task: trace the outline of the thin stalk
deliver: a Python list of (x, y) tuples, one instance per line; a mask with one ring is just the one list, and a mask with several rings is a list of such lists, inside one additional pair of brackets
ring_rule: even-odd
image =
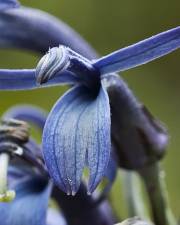
[(135, 218), (131, 218), (124, 221), (120, 223), (114, 225), (152, 225), (150, 222), (144, 221), (138, 218), (139, 217), (133, 217)]
[(147, 218), (147, 216), (145, 210), (145, 206), (143, 201), (142, 192), (140, 181), (134, 172), (124, 171), (123, 172), (123, 176), (124, 192), (127, 204), (128, 212), (128, 217), (131, 217), (138, 216), (141, 218)]
[(3, 154), (0, 154), (0, 202), (7, 202), (12, 201), (15, 197), (15, 192), (11, 190), (7, 190), (8, 186), (7, 179), (7, 175), (9, 160), (9, 155), (5, 153), (1, 153)]
[(154, 222), (157, 225), (177, 225), (177, 223), (170, 208), (168, 200), (168, 196), (164, 179), (164, 171), (162, 171), (158, 163), (154, 163), (153, 165), (144, 168), (140, 171), (139, 172), (142, 177), (144, 181), (148, 196), (150, 201), (150, 205), (152, 210), (152, 214)]
[(0, 195), (2, 195), (6, 193), (7, 187), (7, 172), (9, 160), (9, 155), (5, 153), (2, 153), (0, 156)]

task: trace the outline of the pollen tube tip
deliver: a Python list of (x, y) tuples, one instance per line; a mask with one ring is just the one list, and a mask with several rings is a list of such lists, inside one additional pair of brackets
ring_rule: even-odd
[(64, 46), (60, 46), (58, 47), (54, 47), (52, 48), (42, 57), (37, 65), (36, 70), (36, 81), (38, 85), (40, 85), (47, 82), (55, 76), (56, 74), (61, 72), (65, 70), (69, 64), (69, 60), (67, 48)]
[(66, 192), (67, 196), (70, 196), (70, 192), (68, 192), (70, 191)]
[(92, 195), (92, 192), (91, 191), (87, 191), (87, 195), (90, 195), (88, 196)]
[(72, 191), (72, 196), (75, 196), (76, 194), (76, 192), (74, 191)]
[(0, 194), (0, 202), (10, 202), (14, 200), (16, 195), (16, 192), (13, 190), (7, 190), (9, 191), (5, 191), (7, 192), (3, 194)]

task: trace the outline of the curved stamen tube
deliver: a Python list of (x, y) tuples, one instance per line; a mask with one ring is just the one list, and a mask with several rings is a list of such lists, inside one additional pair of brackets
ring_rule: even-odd
[(66, 71), (72, 73), (76, 79), (78, 79), (82, 82), (88, 87), (93, 87), (93, 88), (99, 85), (100, 83), (100, 74), (98, 70), (92, 65), (91, 61), (90, 61), (72, 50), (71, 49), (64, 46), (58, 46), (60, 47), (55, 47), (49, 50), (47, 54), (46, 55), (42, 57), (37, 66), (36, 71), (37, 84), (42, 84), (50, 80), (55, 77), (58, 73), (62, 73)]

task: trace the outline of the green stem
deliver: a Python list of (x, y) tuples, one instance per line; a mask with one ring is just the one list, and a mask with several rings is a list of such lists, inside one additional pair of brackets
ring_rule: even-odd
[(15, 197), (15, 192), (10, 190), (7, 190), (8, 186), (7, 181), (7, 175), (9, 160), (9, 155), (5, 153), (1, 153), (3, 154), (0, 154), (0, 202), (7, 202), (12, 201)]
[(137, 217), (133, 217), (135, 218), (131, 218), (124, 221), (120, 223), (114, 225), (153, 225), (151, 223), (140, 219)]
[(152, 211), (152, 215), (154, 220), (155, 225), (177, 225), (177, 223), (175, 219), (168, 203), (168, 197), (166, 187), (164, 180), (164, 171), (161, 170), (159, 165), (158, 163), (154, 163), (154, 164), (148, 167), (144, 168), (140, 171), (139, 172), (143, 179), (145, 184), (148, 195), (149, 198)]
[(124, 171), (123, 170), (123, 174), (124, 192), (127, 204), (128, 210), (128, 217), (131, 217), (138, 216), (141, 218), (147, 218), (145, 210), (145, 207), (142, 196), (142, 192), (139, 178), (134, 172)]
[(5, 153), (2, 153), (0, 156), (0, 195), (2, 195), (6, 193), (7, 187), (7, 172), (9, 160), (9, 155)]

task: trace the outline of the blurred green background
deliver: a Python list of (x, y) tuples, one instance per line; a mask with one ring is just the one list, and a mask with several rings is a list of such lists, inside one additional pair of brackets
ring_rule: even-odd
[[(155, 34), (180, 25), (180, 0), (160, 0), (156, 1), (134, 0), (115, 0), (113, 1), (103, 0), (23, 0), (21, 2), (25, 5), (42, 9), (60, 18), (74, 28), (98, 50), (102, 55), (136, 42)], [(170, 137), (168, 152), (163, 162), (166, 172), (166, 179), (170, 197), (170, 202), (176, 215), (180, 217), (180, 87), (180, 51), (177, 51), (165, 57), (143, 66), (122, 73), (122, 75), (136, 95), (150, 110), (156, 116), (165, 123), (169, 131)], [(18, 103), (32, 103), (45, 108), (49, 110), (65, 89), (61, 87), (47, 89), (22, 92), (0, 92), (0, 113), (4, 112), (8, 107)], [(38, 60), (38, 56), (26, 52), (5, 50), (0, 50), (0, 68), (31, 68), (35, 67)]]

